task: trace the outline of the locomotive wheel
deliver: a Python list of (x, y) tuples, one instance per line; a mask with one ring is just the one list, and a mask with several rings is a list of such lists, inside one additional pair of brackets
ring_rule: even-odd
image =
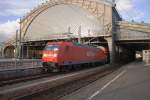
[(56, 67), (52, 69), (52, 72), (60, 72), (60, 69)]
[(59, 66), (53, 65), (54, 66), (50, 66), (48, 67), (50, 72), (60, 72), (60, 67)]
[(66, 67), (64, 66), (60, 66), (59, 69), (60, 72), (65, 72), (66, 71)]
[(94, 63), (91, 64), (93, 68), (94, 67), (97, 65)]
[(43, 65), (42, 69), (44, 72), (48, 72), (48, 67), (47, 63), (43, 63), (42, 65)]
[(48, 68), (44, 67), (42, 68), (43, 72), (48, 72)]

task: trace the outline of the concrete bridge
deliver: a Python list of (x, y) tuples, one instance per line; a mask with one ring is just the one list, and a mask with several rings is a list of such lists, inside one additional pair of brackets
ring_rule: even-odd
[(142, 54), (142, 50), (148, 50), (150, 47), (150, 24), (142, 23), (129, 22), (123, 21), (119, 21), (115, 23), (115, 27), (116, 31), (114, 35), (116, 49), (115, 50), (116, 54), (115, 52), (115, 57), (116, 55), (115, 59), (120, 59), (118, 60), (124, 59), (131, 60), (135, 59), (135, 55), (137, 51), (141, 52)]
[(150, 40), (150, 24), (140, 23), (131, 22), (119, 21), (120, 22), (116, 22), (116, 28), (117, 30), (115, 40), (121, 41), (126, 40), (133, 40), (131, 41), (137, 40), (141, 40), (145, 41), (146, 40)]

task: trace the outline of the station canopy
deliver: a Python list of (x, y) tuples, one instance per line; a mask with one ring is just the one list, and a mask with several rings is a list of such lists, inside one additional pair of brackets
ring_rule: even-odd
[(104, 29), (103, 28), (103, 23), (96, 18), (96, 17), (86, 10), (78, 6), (73, 5), (69, 4), (71, 5), (60, 4), (62, 5), (58, 5), (51, 7), (44, 11), (35, 18), (28, 28), (25, 36), (25, 40), (32, 41), (46, 40), (55, 39), (59, 39), (65, 38), (66, 34), (64, 37), (64, 33), (72, 33), (70, 37), (77, 37), (79, 32), (82, 37), (84, 37), (95, 36), (100, 33), (103, 33)]

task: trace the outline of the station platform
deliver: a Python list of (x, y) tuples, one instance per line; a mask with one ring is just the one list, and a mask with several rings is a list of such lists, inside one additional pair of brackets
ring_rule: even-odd
[(141, 62), (137, 62), (139, 61), (126, 65), (118, 70), (94, 82), (89, 85), (78, 90), (72, 93), (61, 98), (60, 100), (150, 100), (150, 66), (146, 66)]

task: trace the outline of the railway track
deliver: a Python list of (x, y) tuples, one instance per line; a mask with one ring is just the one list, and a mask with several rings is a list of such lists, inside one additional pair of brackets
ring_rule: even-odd
[(99, 72), (101, 73), (96, 73), (82, 78), (69, 82), (65, 84), (60, 85), (60, 86), (55, 87), (48, 90), (37, 93), (32, 95), (17, 99), (18, 100), (44, 100), (42, 99), (47, 100), (61, 100), (61, 98), (65, 96), (78, 90), (79, 89), (84, 87), (88, 85), (93, 82), (94, 82), (99, 79), (115, 71), (116, 70), (118, 69), (116, 68), (112, 68), (108, 69), (105, 69), (101, 71)]
[(32, 75), (22, 77), (18, 77), (14, 78), (16, 77), (5, 79), (0, 80), (0, 87), (2, 87), (7, 85), (11, 85), (23, 82), (34, 80), (41, 78), (50, 77), (57, 75), (66, 74), (66, 73), (70, 73), (82, 70), (85, 70), (85, 68), (83, 68), (79, 69), (73, 70), (69, 72), (65, 71), (66, 72), (52, 73), (45, 73), (47, 72), (39, 74), (31, 76)]
[(1, 86), (0, 89), (4, 90), (0, 92), (0, 98), (8, 98), (4, 100), (14, 99), (13, 100), (19, 99), (17, 100), (28, 100), (26, 99), (33, 100), (42, 100), (44, 95), (45, 100), (49, 100), (48, 98), (52, 98), (51, 100), (56, 100), (67, 94), (77, 90), (89, 84), (106, 75), (107, 75), (115, 70), (116, 70), (116, 68), (109, 65), (104, 66), (91, 68), (85, 68), (76, 70), (69, 72), (55, 73), (51, 73), (29, 77), (25, 77), (17, 79), (12, 80), (8, 80), (1, 82)]
[(9, 79), (1, 81), (0, 82), (0, 87), (2, 87), (8, 85), (16, 84), (17, 83), (29, 81), (41, 78), (45, 77), (49, 77), (55, 75), (51, 73), (50, 74), (48, 73), (44, 73), (46, 74), (41, 74), (32, 76), (28, 76), (19, 78)]

